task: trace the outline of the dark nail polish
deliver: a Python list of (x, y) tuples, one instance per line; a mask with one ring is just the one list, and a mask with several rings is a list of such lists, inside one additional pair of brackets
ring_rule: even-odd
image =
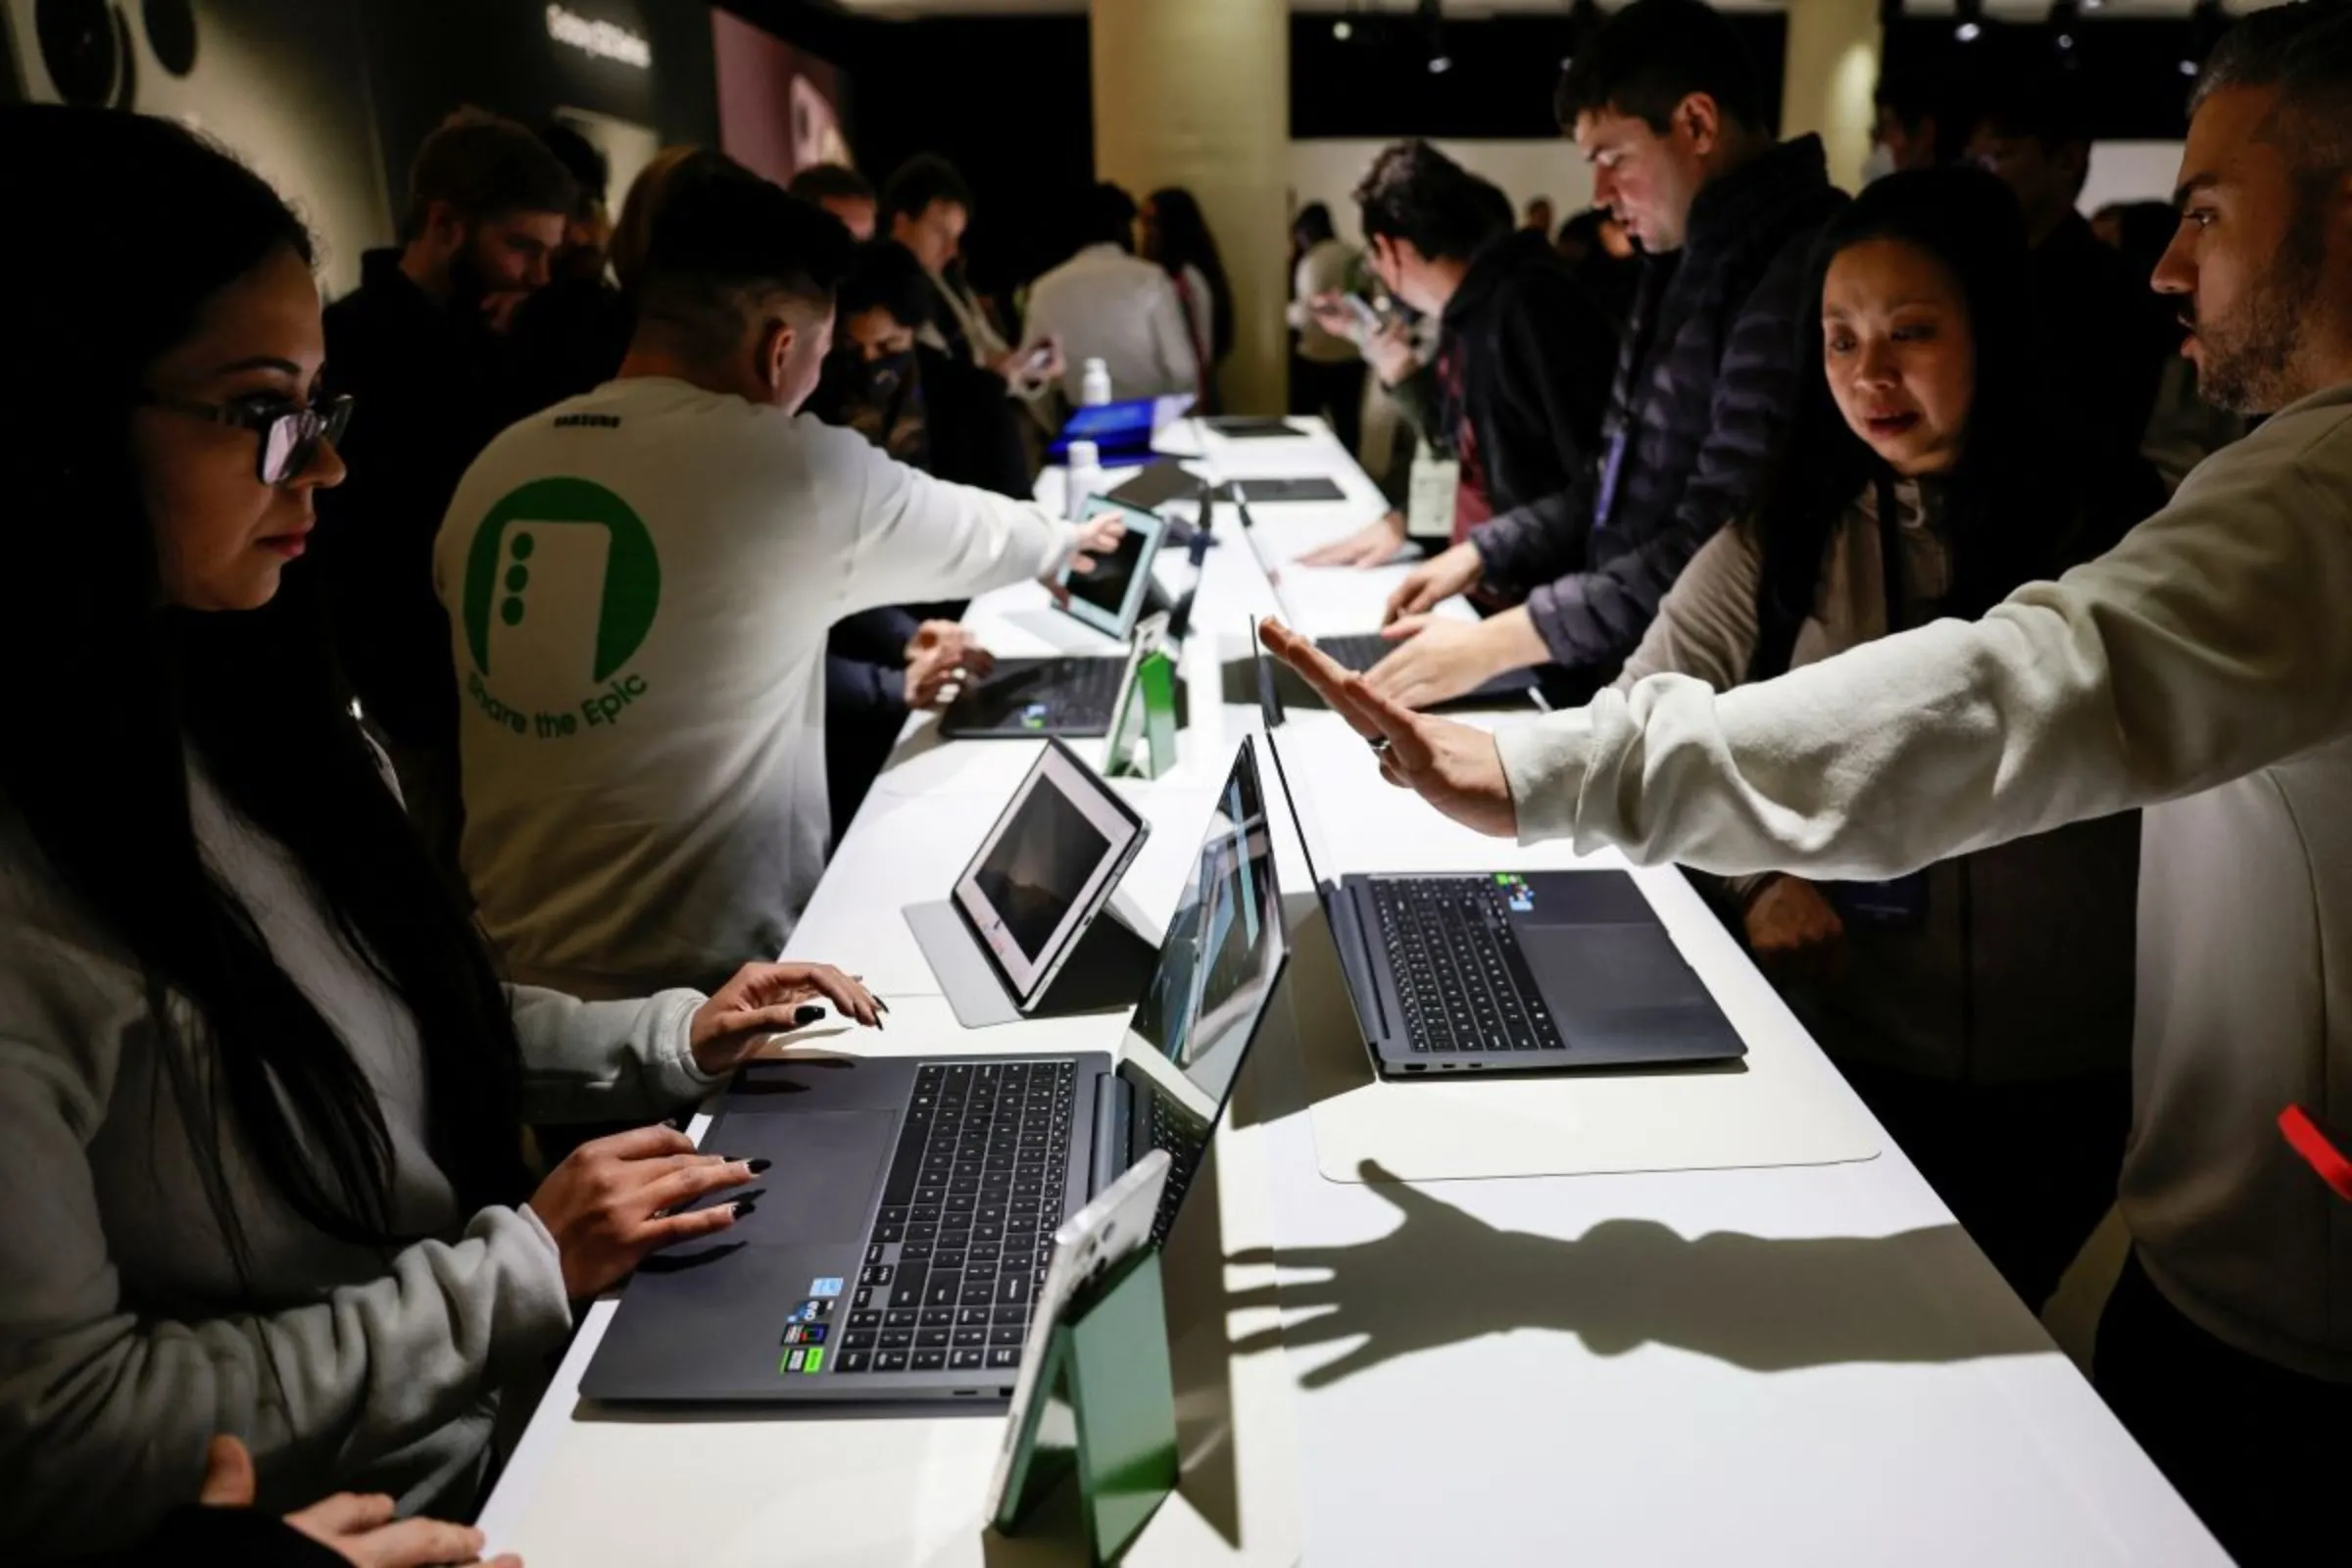
[(761, 1174), (771, 1168), (772, 1161), (764, 1157), (756, 1157), (745, 1162), (748, 1170), (754, 1175)]
[(738, 1201), (733, 1205), (735, 1219), (739, 1221), (752, 1215), (757, 1209), (757, 1202), (752, 1200)]

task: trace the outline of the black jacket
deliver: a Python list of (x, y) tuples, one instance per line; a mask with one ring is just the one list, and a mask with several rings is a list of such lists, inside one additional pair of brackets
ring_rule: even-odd
[(395, 740), (411, 746), (454, 746), (458, 692), (448, 625), (433, 584), (433, 542), (465, 470), (515, 414), (511, 348), (470, 314), (446, 308), (402, 273), (399, 251), (387, 248), (365, 255), (361, 286), (323, 312), (329, 389), (357, 400), (342, 453), (351, 472), (343, 486), (319, 492), (319, 549), (340, 658), (368, 717)]
[(1490, 502), (1496, 515), (1562, 491), (1594, 456), (1619, 345), (1616, 329), (1542, 234), (1521, 230), (1496, 239), (1479, 251), (1441, 316), (1440, 363), (1460, 355), (1459, 397), (1442, 387), (1437, 418), (1443, 445), (1452, 448), (1465, 421), (1474, 433)]
[(2100, 547), (2111, 547), (2128, 529), (2162, 508), (2167, 497), (2162, 481), (2142, 450), (2165, 367), (2177, 349), (2180, 334), (2165, 305), (2117, 251), (2100, 241), (2081, 214), (2072, 212), (2034, 252), (2032, 262), (2043, 368), (2065, 409), (2088, 493), (2097, 499), (2102, 513), (2094, 518)]
[(1536, 625), (1559, 664), (1591, 670), (1612, 668), (1636, 646), (1681, 568), (1718, 526), (1747, 511), (1792, 406), (1797, 325), (1811, 242), (1847, 198), (1829, 184), (1821, 141), (1809, 135), (1775, 147), (1702, 190), (1693, 205), (1682, 252), (1650, 261), (1619, 361), (1597, 455), (1567, 488), (1497, 516), (1473, 534), (1490, 584), (1506, 593), (1524, 593)]

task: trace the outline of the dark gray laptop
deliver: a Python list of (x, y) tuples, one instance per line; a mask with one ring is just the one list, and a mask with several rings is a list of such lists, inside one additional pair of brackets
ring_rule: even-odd
[(1257, 652), (1259, 698), (1277, 793), (1285, 797), (1336, 944), (1352, 1006), (1379, 1073), (1396, 1077), (1468, 1072), (1517, 1072), (1728, 1060), (1744, 1056), (1745, 1048), (1629, 874), (1617, 871), (1351, 874), (1325, 881), (1313, 809), (1295, 793), (1282, 759), (1283, 710), (1273, 682), (1273, 660)]
[(657, 1255), (634, 1276), (581, 1384), (587, 1397), (612, 1401), (853, 1401), (1009, 1397), (1055, 1228), (1152, 1148), (1168, 1150), (1173, 1164), (1157, 1225), (1165, 1235), (1258, 1028), (1288, 954), (1255, 751), (1245, 739), (1204, 835), (1196, 867), (1125, 1037), (1116, 1053), (1054, 1056), (846, 1057), (752, 1065), (732, 1085), (704, 1147), (735, 1157), (771, 1159), (756, 1212), (711, 1241)]

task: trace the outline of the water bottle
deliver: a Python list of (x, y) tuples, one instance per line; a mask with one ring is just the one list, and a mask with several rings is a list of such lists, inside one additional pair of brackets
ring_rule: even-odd
[(1106, 405), (1112, 401), (1112, 387), (1106, 364), (1102, 358), (1088, 358), (1084, 363), (1082, 375), (1081, 406), (1092, 407)]
[(1102, 489), (1103, 478), (1097, 443), (1077, 439), (1069, 444), (1066, 462), (1065, 488), (1065, 514), (1070, 521), (1082, 523), (1087, 520), (1087, 505)]

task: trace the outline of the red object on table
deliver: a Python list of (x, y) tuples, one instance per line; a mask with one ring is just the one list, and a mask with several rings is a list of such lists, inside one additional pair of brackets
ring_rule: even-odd
[(2278, 1117), (2278, 1125), (2287, 1142), (2339, 1198), (2352, 1202), (2352, 1162), (2299, 1105), (2291, 1105)]

